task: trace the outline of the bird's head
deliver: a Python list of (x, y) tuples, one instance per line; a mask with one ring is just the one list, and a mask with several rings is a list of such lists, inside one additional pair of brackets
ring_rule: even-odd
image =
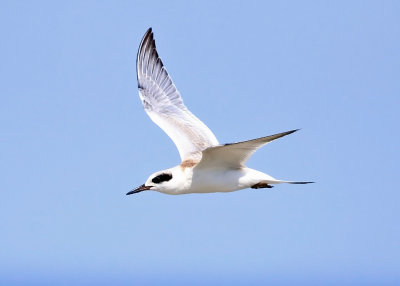
[(167, 170), (159, 171), (150, 175), (146, 182), (142, 185), (135, 189), (134, 189), (127, 193), (128, 196), (132, 194), (142, 192), (140, 191), (152, 190), (164, 193), (171, 194), (177, 193), (183, 187), (184, 183), (184, 174), (180, 168), (175, 167)]

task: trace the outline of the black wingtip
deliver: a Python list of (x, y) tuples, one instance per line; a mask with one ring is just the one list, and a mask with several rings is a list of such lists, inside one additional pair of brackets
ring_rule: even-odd
[(314, 182), (310, 182), (312, 181), (308, 182), (288, 182), (291, 184), (305, 184), (316, 183)]
[(287, 132), (290, 134), (298, 131), (302, 129), (299, 128), (297, 129), (295, 129)]
[(147, 40), (148, 42), (148, 38), (152, 39), (150, 38), (152, 38), (153, 31), (152, 33), (152, 29), (150, 26), (150, 29), (149, 27), (142, 38), (141, 42), (139, 46), (139, 52), (140, 50), (140, 49)]
[(279, 136), (275, 139), (283, 137), (287, 135), (289, 135), (296, 132), (300, 130), (301, 129), (296, 129), (292, 130), (280, 133), (279, 133), (271, 136)]
[(136, 60), (137, 78), (138, 82), (138, 86), (140, 89), (139, 80), (139, 57), (141, 53), (143, 53), (144, 46), (149, 45), (150, 45), (152, 49), (155, 49), (156, 48), (152, 30), (152, 27), (149, 27), (145, 33), (140, 43), (137, 54)]
[(150, 40), (148, 39), (152, 40), (153, 36), (152, 28), (151, 27), (149, 28), (148, 29), (144, 35), (142, 39), (142, 41), (141, 45), (145, 44), (143, 43), (145, 42)]

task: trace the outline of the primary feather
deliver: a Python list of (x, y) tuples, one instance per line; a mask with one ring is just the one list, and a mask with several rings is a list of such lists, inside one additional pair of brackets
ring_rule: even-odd
[(180, 95), (171, 78), (167, 72), (157, 52), (156, 47), (151, 27), (146, 33), (139, 47), (137, 58), (137, 68), (139, 95), (145, 110), (154, 123), (164, 130), (173, 141), (177, 147), (182, 161), (190, 159), (201, 159), (201, 152), (208, 147), (218, 145), (218, 141), (210, 129), (186, 108)]
[(196, 167), (199, 168), (230, 168), (235, 169), (245, 167), (246, 163), (251, 156), (257, 149), (270, 142), (277, 139), (295, 132), (298, 130), (292, 130), (286, 132), (241, 142), (210, 147), (206, 149), (202, 152), (202, 158), (200, 162)]

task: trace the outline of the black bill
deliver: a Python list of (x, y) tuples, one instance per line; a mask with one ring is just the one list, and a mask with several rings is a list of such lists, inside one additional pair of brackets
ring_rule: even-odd
[(132, 190), (125, 195), (129, 195), (141, 192), (141, 191), (150, 190), (151, 187), (147, 186), (145, 186), (144, 184), (142, 185), (137, 188)]

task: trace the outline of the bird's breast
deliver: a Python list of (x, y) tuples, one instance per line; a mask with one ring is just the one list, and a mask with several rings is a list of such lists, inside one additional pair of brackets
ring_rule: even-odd
[(206, 170), (198, 170), (197, 171), (195, 167), (192, 174), (192, 178), (190, 186), (190, 189), (188, 189), (188, 193), (200, 193), (223, 192), (229, 192), (239, 190), (248, 187), (246, 183), (242, 180), (245, 176), (245, 172), (242, 170), (222, 170), (218, 169)]

